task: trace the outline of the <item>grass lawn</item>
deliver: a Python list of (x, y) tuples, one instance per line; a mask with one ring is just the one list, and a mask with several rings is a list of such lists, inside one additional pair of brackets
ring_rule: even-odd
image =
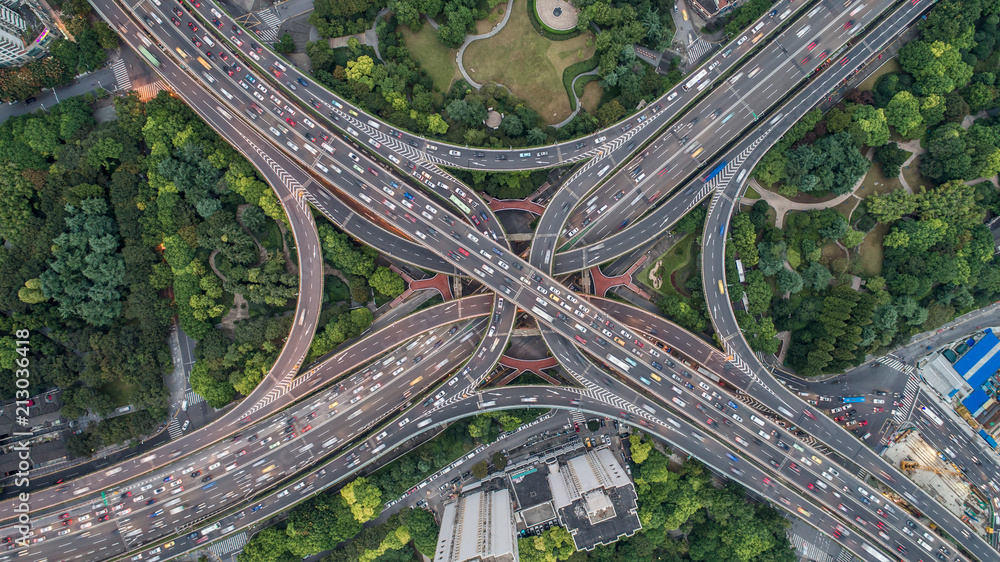
[(918, 191), (920, 186), (924, 186), (929, 188), (938, 185), (933, 181), (921, 175), (919, 170), (920, 156), (918, 156), (908, 165), (902, 167), (901, 174), (907, 183), (914, 192)]
[(860, 91), (869, 90), (873, 89), (879, 77), (884, 74), (888, 73), (901, 72), (901, 68), (896, 58), (894, 58), (887, 61), (871, 76), (859, 85), (857, 89)]
[(760, 195), (752, 186), (748, 184), (745, 190), (742, 199), (755, 200), (760, 199)]
[(886, 225), (879, 223), (867, 235), (859, 247), (860, 253), (860, 257), (863, 271), (868, 275), (873, 276), (881, 274), (881, 270), (883, 258), (883, 247), (882, 242), (883, 238), (888, 231), (888, 227)]
[(487, 17), (487, 18), (476, 22), (476, 34), (483, 34), (487, 33), (497, 24), (503, 19), (503, 16), (507, 7), (507, 2), (502, 2), (493, 9)]
[(844, 258), (848, 257), (847, 253), (834, 242), (824, 244), (821, 248), (821, 262), (829, 266), (836, 258)]
[(884, 194), (902, 187), (902, 184), (898, 178), (886, 178), (882, 172), (881, 166), (877, 164), (873, 164), (864, 179), (861, 186), (854, 192), (858, 197), (863, 199), (874, 193)]
[[(653, 288), (653, 279), (649, 277), (650, 272), (661, 277), (663, 282), (659, 289), (653, 289), (663, 295), (674, 295), (684, 299), (688, 297), (677, 292), (670, 281), (670, 275), (675, 271), (683, 270), (693, 263), (694, 242), (696, 237), (695, 232), (685, 236), (660, 257), (652, 261), (648, 266), (641, 270), (638, 279), (648, 286)], [(660, 267), (654, 269), (658, 262)]]
[(447, 92), (450, 88), (452, 82), (461, 76), (456, 62), (457, 50), (444, 47), (437, 38), (437, 33), (435, 29), (425, 22), (420, 32), (415, 33), (407, 26), (397, 26), (412, 57), (418, 61), (422, 69), (430, 75), (437, 90), (441, 92)]
[(578, 89), (583, 83), (583, 93), (580, 95), (581, 105), (586, 111), (592, 115), (596, 112), (604, 92), (599, 83), (599, 77), (595, 76), (586, 76), (578, 80), (576, 85)]
[(109, 383), (101, 386), (100, 391), (107, 395), (112, 400), (112, 406), (116, 408), (130, 404), (133, 386), (120, 380), (113, 383)]
[(513, 7), (509, 21), (502, 31), (493, 37), (472, 43), (465, 52), (464, 63), (466, 70), (474, 80), (481, 83), (492, 81), (505, 85), (517, 96), (528, 101), (547, 123), (557, 123), (568, 117), (571, 112), (570, 102), (562, 82), (562, 71), (571, 64), (589, 59), (594, 53), (592, 34), (588, 32), (567, 41), (551, 41), (538, 34), (531, 24), (527, 10), (528, 2)]
[(848, 220), (849, 220), (854, 209), (859, 203), (858, 199), (854, 197), (850, 197), (833, 208)]

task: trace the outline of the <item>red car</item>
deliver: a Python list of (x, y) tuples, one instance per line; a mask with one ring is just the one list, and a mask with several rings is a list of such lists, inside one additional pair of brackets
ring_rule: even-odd
[(458, 250), (463, 256), (469, 257), (469, 252), (463, 248), (459, 247)]
[(312, 428), (311, 424), (306, 426), (302, 429), (302, 432), (305, 432), (311, 429)]
[(868, 425), (868, 420), (861, 420), (860, 424), (861, 426), (865, 426)]
[(371, 174), (377, 177), (378, 176), (378, 172), (373, 169), (370, 167), (369, 166), (368, 170)]
[(844, 25), (844, 29), (847, 30), (848, 30), (853, 26), (854, 22), (854, 20), (851, 20)]
[(637, 339), (635, 339), (634, 342), (639, 348), (643, 348), (644, 346), (644, 344)]
[(223, 60), (228, 60), (228, 56), (227, 54), (223, 52), (219, 52), (219, 57)]
[(171, 17), (171, 21), (176, 27), (180, 27), (181, 23), (180, 22), (177, 18), (173, 17)]
[(834, 418), (834, 420), (838, 422), (843, 422), (846, 420), (846, 416), (839, 416)]
[(815, 489), (815, 485), (811, 482), (810, 481), (807, 485), (808, 489), (813, 490)]
[(67, 513), (64, 513), (59, 516), (60, 519), (65, 519), (70, 517), (70, 515), (67, 511)]
[(285, 119), (287, 123), (294, 127), (296, 124), (296, 122), (289, 117)]

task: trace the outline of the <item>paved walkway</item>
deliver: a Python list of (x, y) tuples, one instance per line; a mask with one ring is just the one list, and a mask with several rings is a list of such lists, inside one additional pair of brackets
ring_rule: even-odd
[(575, 108), (567, 118), (557, 124), (551, 125), (555, 128), (560, 128), (570, 123), (576, 116), (582, 108), (580, 98), (576, 94), (575, 85), (577, 80), (585, 76), (594, 75), (598, 75), (598, 69), (595, 69), (578, 75), (572, 80), (570, 91), (571, 91), (575, 101)]
[(544, 373), (543, 369), (551, 368), (558, 365), (558, 361), (553, 357), (537, 360), (525, 360), (504, 355), (500, 357), (499, 362), (503, 366), (515, 369), (515, 372), (506, 376), (501, 380), (496, 382), (498, 386), (502, 386), (508, 383), (524, 372), (529, 371), (555, 385), (561, 385), (560, 381)]
[[(465, 50), (473, 41), (490, 38), (495, 35), (504, 28), (508, 21), (512, 12), (514, 0), (508, 0), (506, 10), (504, 16), (501, 22), (494, 26), (492, 30), (484, 34), (466, 36), (465, 40), (459, 49), (456, 58), (458, 66), (462, 75), (466, 82), (476, 89), (480, 89), (482, 85), (474, 81), (469, 75), (464, 67), (463, 60)], [(433, 27), (437, 28), (437, 23), (429, 18), (428, 19)]]
[[(552, 29), (559, 31), (568, 31), (573, 29), (577, 26), (578, 20), (578, 9), (564, 0), (536, 0), (536, 12), (542, 23)], [(561, 10), (560, 15), (556, 16), (554, 12), (557, 8)]]
[[(808, 203), (792, 201), (775, 192), (770, 191), (758, 184), (755, 178), (751, 177), (749, 183), (760, 196), (764, 200), (776, 211), (775, 226), (782, 229), (785, 214), (789, 211), (828, 208), (836, 206), (850, 198), (856, 198), (854, 191), (863, 183), (864, 177), (859, 180), (849, 193), (825, 201)], [(752, 205), (756, 200), (743, 197), (741, 201), (743, 204)]]
[(398, 274), (403, 278), (407, 285), (407, 289), (399, 296), (390, 303), (390, 308), (395, 307), (416, 291), (425, 289), (436, 290), (442, 297), (445, 301), (454, 299), (447, 275), (441, 274), (440, 273), (428, 279), (422, 280), (415, 280), (405, 272), (401, 270), (394, 265), (390, 265), (390, 269)]
[(645, 299), (649, 300), (651, 296), (633, 282), (633, 275), (647, 260), (648, 256), (644, 255), (640, 259), (627, 270), (624, 274), (614, 277), (609, 277), (603, 274), (599, 266), (592, 267), (589, 271), (594, 284), (594, 294), (603, 298), (607, 291), (616, 286), (625, 286)]
[(539, 216), (544, 212), (544, 206), (527, 200), (501, 200), (493, 198), (489, 200), (488, 204), (491, 210), (495, 212), (505, 210), (519, 210), (526, 211)]

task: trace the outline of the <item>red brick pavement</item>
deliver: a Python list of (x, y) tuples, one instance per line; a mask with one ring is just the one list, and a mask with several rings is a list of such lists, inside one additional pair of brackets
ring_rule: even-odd
[(603, 274), (598, 266), (594, 266), (590, 270), (591, 277), (594, 285), (594, 294), (603, 298), (607, 291), (616, 286), (625, 286), (638, 294), (644, 298), (649, 299), (650, 295), (643, 290), (634, 283), (632, 277), (647, 259), (647, 256), (643, 255), (625, 274), (615, 277), (609, 277)]
[(537, 215), (541, 215), (545, 208), (541, 205), (530, 201), (522, 200), (508, 200), (490, 199), (488, 205), (494, 212), (502, 210), (508, 210), (513, 209), (526, 211)]
[(390, 303), (390, 307), (395, 307), (413, 293), (418, 290), (426, 289), (437, 290), (445, 301), (450, 300), (454, 298), (450, 285), (448, 276), (440, 273), (431, 278), (423, 280), (415, 280), (404, 272), (393, 265), (389, 265), (391, 270), (401, 275), (407, 285), (407, 289), (399, 296)]

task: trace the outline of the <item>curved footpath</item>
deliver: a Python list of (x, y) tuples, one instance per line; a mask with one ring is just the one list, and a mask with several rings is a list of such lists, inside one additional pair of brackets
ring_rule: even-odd
[(464, 53), (467, 47), (473, 42), (478, 40), (490, 38), (495, 35), (505, 27), (511, 15), (514, 2), (514, 0), (508, 0), (506, 10), (502, 21), (487, 33), (478, 35), (466, 36), (465, 40), (458, 51), (456, 59), (459, 69), (464, 79), (472, 86), (477, 89), (481, 89), (482, 85), (474, 81), (465, 70), (463, 62)]

